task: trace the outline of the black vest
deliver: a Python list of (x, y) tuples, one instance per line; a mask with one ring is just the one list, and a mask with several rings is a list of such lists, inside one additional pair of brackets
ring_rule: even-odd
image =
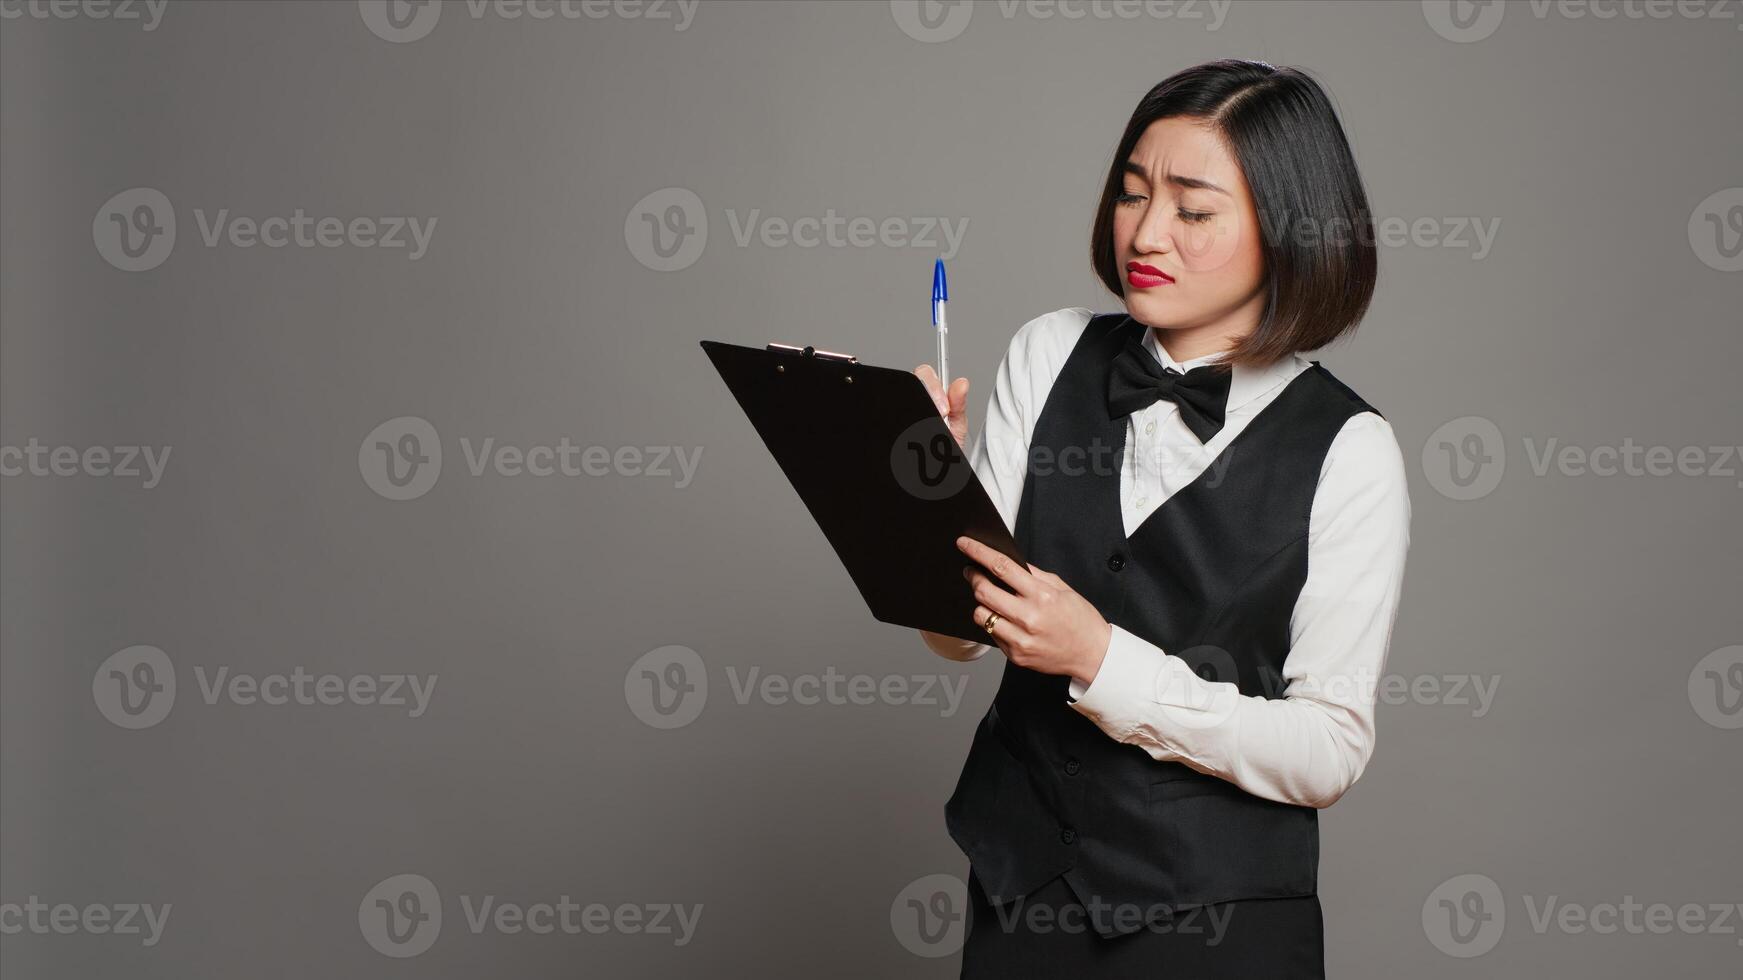
[[(1128, 340), (1140, 340), (1147, 327), (1122, 313), (1092, 318), (1060, 371), (1036, 423), (1014, 534), (1028, 562), (1059, 575), (1110, 621), (1185, 661), (1208, 680), (1235, 682), (1242, 694), (1280, 699), (1294, 605), (1307, 576), (1309, 514), (1324, 457), (1347, 419), (1374, 410), (1317, 363), (1300, 373), (1236, 436), (1203, 474), (1173, 495), (1127, 539), (1121, 515), (1120, 475), (1129, 417), (1110, 418), (1105, 391), (1111, 362)], [(1163, 906), (1172, 909), (1227, 901), (1315, 894), (1318, 865), (1317, 809), (1266, 800), (1177, 762), (1157, 762), (1137, 746), (1118, 743), (1067, 703), (1067, 679), (1006, 663), (1000, 689), (977, 729), (956, 789), (946, 806), (947, 827), (995, 903), (1024, 896), (1062, 873), (1102, 935), (1136, 931)]]

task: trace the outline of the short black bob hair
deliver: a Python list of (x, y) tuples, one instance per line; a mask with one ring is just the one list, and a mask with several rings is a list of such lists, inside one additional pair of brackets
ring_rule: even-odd
[(1091, 257), (1097, 276), (1115, 295), (1123, 297), (1123, 271), (1118, 267), (1112, 234), (1115, 203), (1122, 192), (1126, 161), (1149, 124), (1167, 117), (1190, 117), (1217, 129), (1241, 167), (1258, 213), (1267, 300), (1258, 327), (1231, 350), (1224, 362), (1263, 365), (1296, 352), (1320, 348), (1355, 327), (1369, 307), (1377, 277), (1377, 251), (1366, 193), (1343, 130), (1331, 102), (1319, 84), (1299, 69), (1226, 58), (1188, 68), (1160, 82), (1145, 95), (1130, 118), (1109, 169), (1093, 223)]

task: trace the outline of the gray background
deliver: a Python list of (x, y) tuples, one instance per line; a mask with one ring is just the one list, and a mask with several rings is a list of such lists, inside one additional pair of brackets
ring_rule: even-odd
[[(918, 878), (967, 874), (941, 813), (1000, 667), (940, 662), (907, 630), (876, 623), (696, 344), (807, 342), (907, 369), (933, 356), (924, 296), (936, 247), (740, 247), (727, 214), (967, 220), (952, 274), (953, 367), (970, 377), (973, 427), (1013, 330), (1065, 305), (1117, 309), (1087, 269), (1089, 211), (1119, 130), (1144, 90), (1182, 66), (1229, 55), (1308, 67), (1335, 97), (1379, 217), (1500, 222), (1490, 250), (1446, 232), (1384, 247), (1377, 300), (1356, 338), (1318, 356), (1391, 419), (1412, 468), (1413, 544), (1388, 672), (1443, 691), (1380, 706), (1378, 752), (1360, 783), (1321, 820), (1329, 974), (1341, 977), (1736, 977), (1743, 926), (1652, 934), (1533, 927), (1542, 904), (1743, 902), (1736, 688), (1703, 690), (1698, 661), (1743, 641), (1738, 473), (1664, 477), (1532, 472), (1530, 445), (1710, 447), (1739, 442), (1740, 275), (1705, 261), (1689, 223), (1708, 195), (1743, 185), (1743, 9), (1709, 19), (1576, 18), (1515, 3), (1491, 35), (1469, 43), (1441, 37), (1421, 3), (1237, 4), (1219, 25), (1176, 17), (1049, 19), (981, 4), (959, 37), (925, 43), (903, 32), (889, 3), (704, 4), (688, 27), (627, 17), (512, 19), (450, 3), (426, 37), (390, 44), (347, 3), (172, 3), (155, 29), (84, 15), (0, 20), (1, 445), (173, 446), (161, 484), (97, 475), (4, 477), (0, 903), (171, 903), (163, 938), (22, 932), (0, 938), (7, 977), (955, 976), (953, 946), (907, 943), (891, 911)], [(427, 255), (377, 248), (205, 247), (193, 212), (438, 218)], [(696, 936), (472, 933), (460, 899), (530, 902), (702, 904)], [(381, 705), (207, 704), (194, 672), (438, 675), (426, 713)], [(701, 448), (693, 483), (672, 476), (472, 476), (459, 442)], [(738, 703), (728, 670), (795, 677), (833, 667), (846, 674), (967, 680), (963, 705)], [(141, 186), (164, 193), (180, 225), (174, 251), (156, 269), (122, 272), (100, 254), (92, 220), (112, 195)], [(358, 458), (366, 434), (399, 415), (425, 418), (441, 436), (442, 476), (422, 497), (395, 502), (372, 490)], [(408, 872), (438, 887), (445, 922), (427, 953), (390, 959), (367, 942), (358, 909), (377, 882)], [(139, 643), (164, 650), (180, 686), (168, 717), (137, 731), (110, 722), (92, 691), (101, 663)], [(708, 245), (688, 268), (656, 272), (633, 252), (638, 201), (667, 186), (692, 190), (706, 206)], [(710, 686), (700, 717), (672, 730), (644, 724), (634, 707), (637, 658), (672, 644), (696, 651)], [(1477, 957), (1446, 953), (1423, 909), (1462, 874), (1491, 878), (1506, 912), (1499, 943)], [(1442, 492), (1435, 431), (1472, 416), (1492, 422), (1504, 441), (1505, 475), (1477, 500)], [(1499, 685), (1488, 711), (1446, 693), (1474, 677)]]

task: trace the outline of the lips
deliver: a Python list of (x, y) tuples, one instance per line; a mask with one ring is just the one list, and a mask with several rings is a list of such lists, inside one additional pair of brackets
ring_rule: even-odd
[(1134, 261), (1127, 264), (1127, 280), (1132, 287), (1142, 289), (1157, 287), (1175, 282), (1173, 277), (1152, 266)]

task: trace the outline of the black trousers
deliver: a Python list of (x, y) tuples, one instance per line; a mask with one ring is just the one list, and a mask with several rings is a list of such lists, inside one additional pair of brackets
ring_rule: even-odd
[(1323, 921), (1318, 896), (1245, 900), (1182, 910), (1130, 933), (1104, 938), (1090, 924), (1089, 914), (1061, 875), (1022, 899), (993, 906), (972, 868), (968, 880), (969, 916), (961, 974), (962, 980), (1091, 978), (1111, 980), (1324, 980)]

